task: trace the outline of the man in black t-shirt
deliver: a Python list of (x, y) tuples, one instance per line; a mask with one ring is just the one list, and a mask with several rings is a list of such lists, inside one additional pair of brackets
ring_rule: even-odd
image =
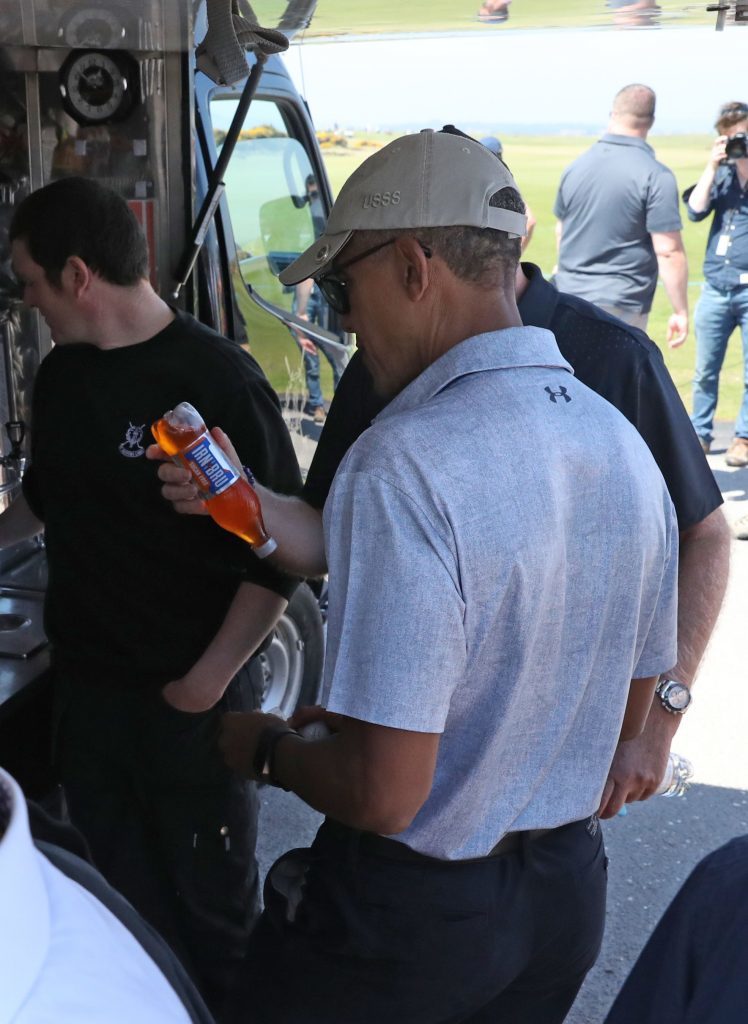
[[(678, 662), (660, 683), (642, 736), (619, 745), (601, 805), (601, 816), (614, 816), (624, 803), (650, 797), (664, 775), (671, 743), (690, 698), (689, 691), (721, 606), (727, 581), (730, 535), (720, 508), (723, 500), (660, 352), (642, 331), (631, 327), (585, 301), (557, 291), (533, 264), (523, 263), (517, 272), (516, 285), (519, 311), (524, 325), (551, 329), (563, 356), (571, 363), (578, 378), (617, 407), (638, 430), (647, 443), (665, 479), (678, 516), (680, 535)], [(359, 353), (348, 365), (333, 399), (303, 491), (303, 500), (279, 500), (265, 488), (259, 488), (266, 523), (278, 542), (277, 559), (290, 571), (311, 576), (326, 571), (320, 515), (337, 468), (350, 447), (383, 407)], [(192, 487), (177, 467), (162, 466), (163, 493), (182, 511), (200, 512)]]
[(296, 582), (258, 559), (247, 544), (208, 521), (179, 517), (162, 501), (153, 468), (144, 457), (152, 422), (183, 400), (191, 402), (211, 425), (219, 421), (233, 432), (242, 457), (265, 483), (283, 493), (298, 493), (301, 478), (277, 398), (255, 361), (239, 347), (164, 303), (148, 284), (146, 241), (124, 199), (90, 181), (69, 177), (31, 194), (17, 209), (11, 228), (13, 265), (27, 305), (38, 309), (49, 325), (55, 345), (40, 367), (34, 391), (31, 466), (24, 480), (24, 492), (0, 519), (0, 540), (5, 544), (45, 529), (49, 570), (45, 620), (53, 651), (59, 718), (56, 749), (71, 819), (87, 837), (97, 867), (164, 936), (191, 971), (219, 1019), (245, 953), (258, 902), (255, 847), (257, 792), (229, 774), (216, 751), (215, 738), (222, 710), (250, 710), (256, 703), (246, 664), (286, 606)]

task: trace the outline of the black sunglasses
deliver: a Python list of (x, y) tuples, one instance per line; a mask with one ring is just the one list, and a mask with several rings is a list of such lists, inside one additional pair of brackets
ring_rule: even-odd
[[(372, 255), (387, 246), (394, 243), (397, 239), (392, 238), (378, 244), (366, 250), (349, 260), (336, 266), (332, 271), (317, 278), (316, 283), (323, 296), (331, 308), (340, 315), (347, 315), (350, 311), (350, 303), (348, 291), (348, 282), (339, 276), (342, 271)], [(432, 256), (431, 249), (419, 241), (421, 248), (428, 259)]]

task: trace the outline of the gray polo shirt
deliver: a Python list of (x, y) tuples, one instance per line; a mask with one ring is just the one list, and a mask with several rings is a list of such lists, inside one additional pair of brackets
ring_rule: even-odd
[(653, 149), (641, 138), (607, 133), (589, 150), (570, 165), (563, 173), (554, 207), (555, 216), (564, 223), (555, 282), (560, 290), (599, 304), (620, 306), (633, 312), (649, 313), (659, 272), (650, 234), (681, 230), (677, 184), (673, 173), (655, 158)]
[(675, 663), (677, 523), (664, 482), (643, 440), (617, 410), (574, 378), (549, 331), (527, 327), (476, 336), (452, 348), (394, 399), (350, 449), (336, 476), (323, 514), (331, 590), (323, 700), (332, 711), (388, 727), (441, 734), (433, 788), (411, 826), (397, 838), (418, 850), (444, 859), (485, 855), (507, 831), (552, 826), (583, 818), (597, 809), (621, 725), (630, 678), (664, 672)]

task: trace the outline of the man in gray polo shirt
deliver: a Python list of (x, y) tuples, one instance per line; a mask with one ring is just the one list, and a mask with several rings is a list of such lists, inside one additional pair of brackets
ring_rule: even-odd
[(284, 284), (312, 277), (357, 340), (379, 392), (391, 400), (343, 459), (323, 514), (331, 597), (324, 688), (327, 710), (311, 709), (293, 724), (321, 719), (332, 732), (310, 740), (270, 714), (226, 715), (221, 746), (234, 770), (292, 790), (327, 816), (310, 850), (290, 851), (268, 873), (264, 911), (247, 964), (246, 997), (254, 1023), (431, 1024), (438, 1022), (562, 1022), (600, 946), (605, 902), (605, 856), (596, 811), (617, 742), (640, 731), (651, 703), (656, 677), (675, 662), (677, 526), (667, 490), (643, 440), (615, 409), (575, 379), (549, 331), (520, 325), (513, 280), (525, 225), (522, 201), (507, 168), (473, 140), (458, 133), (426, 132), (397, 140), (363, 163), (342, 188), (323, 236), (284, 273)]
[(648, 86), (633, 84), (623, 88), (615, 95), (607, 133), (563, 172), (554, 207), (557, 223), (558, 265), (555, 282), (560, 290), (592, 302), (630, 324), (645, 331), (659, 272), (673, 309), (667, 327), (667, 343), (674, 348), (685, 342), (688, 333), (687, 260), (682, 240), (677, 183), (671, 171), (657, 160), (646, 139), (654, 121), (656, 95)]

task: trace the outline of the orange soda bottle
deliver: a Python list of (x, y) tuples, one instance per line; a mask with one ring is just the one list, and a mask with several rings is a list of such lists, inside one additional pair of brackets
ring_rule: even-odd
[(260, 502), (255, 491), (233, 466), (211, 436), (201, 416), (190, 403), (183, 402), (154, 423), (151, 428), (156, 441), (175, 463), (189, 470), (211, 516), (221, 527), (237, 535), (252, 545), (257, 556), (263, 558), (271, 554), (277, 547), (275, 540), (269, 536), (264, 526)]

